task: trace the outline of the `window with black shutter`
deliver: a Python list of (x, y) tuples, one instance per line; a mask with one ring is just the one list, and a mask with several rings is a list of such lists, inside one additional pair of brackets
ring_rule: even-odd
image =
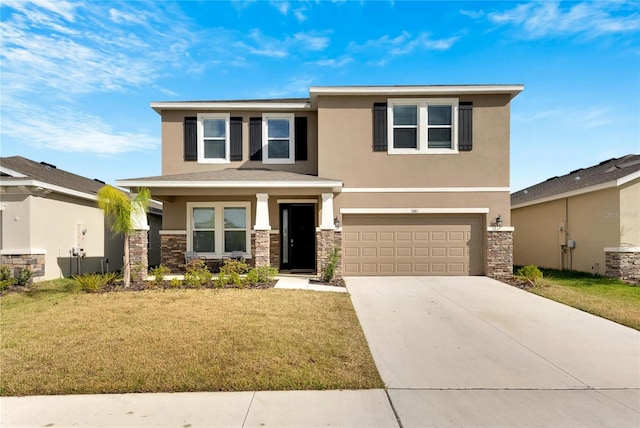
[(472, 124), (473, 102), (459, 102), (459, 114), (458, 123), (459, 127), (458, 136), (458, 145), (459, 151), (472, 151)]
[(387, 103), (374, 103), (373, 112), (373, 151), (387, 151)]
[(307, 117), (295, 117), (295, 161), (307, 161)]

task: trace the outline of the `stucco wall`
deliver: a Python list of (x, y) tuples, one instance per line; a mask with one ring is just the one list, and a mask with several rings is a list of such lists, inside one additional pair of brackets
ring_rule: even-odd
[[(486, 95), (482, 96), (459, 96), (459, 101), (473, 101), (473, 150), (456, 154), (442, 154), (390, 155), (386, 152), (374, 152), (372, 148), (373, 142), (373, 103), (387, 102), (387, 96), (360, 96), (356, 97), (320, 96), (318, 100), (319, 142), (318, 171), (320, 176), (343, 180), (345, 187), (509, 187), (509, 95)], [(445, 93), (437, 98), (448, 97)]]
[(31, 234), (30, 229), (30, 202), (33, 197), (26, 194), (2, 194), (2, 203), (5, 207), (2, 213), (2, 242), (0, 249), (25, 250), (30, 249), (30, 238)]
[(624, 185), (620, 189), (620, 212), (612, 215), (619, 215), (620, 223), (620, 246), (631, 247), (640, 247), (640, 178)]
[(297, 161), (293, 164), (264, 164), (260, 161), (250, 161), (249, 140), (249, 118), (254, 117), (262, 117), (262, 111), (236, 112), (225, 111), (224, 113), (230, 113), (231, 117), (242, 117), (243, 160), (222, 164), (200, 164), (196, 161), (184, 162), (184, 142), (183, 125), (185, 117), (195, 117), (199, 113), (206, 113), (212, 111), (163, 111), (162, 116), (162, 174), (166, 175), (217, 170), (229, 168), (263, 168), (307, 174), (317, 174), (317, 114), (313, 111), (296, 111), (294, 115), (307, 117), (307, 161)]
[[(514, 235), (514, 264), (519, 265), (533, 264), (544, 267), (563, 268), (605, 274), (605, 260), (604, 247), (620, 247), (620, 215), (611, 214), (621, 212), (618, 188), (612, 188), (599, 191), (512, 210), (512, 223), (515, 228)], [(559, 230), (562, 222), (566, 222), (566, 240), (575, 240), (576, 248), (563, 254), (561, 248), (562, 235)]]

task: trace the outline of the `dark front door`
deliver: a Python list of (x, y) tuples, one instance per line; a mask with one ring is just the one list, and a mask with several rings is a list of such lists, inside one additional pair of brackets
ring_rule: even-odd
[(281, 269), (287, 269), (293, 271), (315, 271), (316, 246), (315, 241), (315, 205), (311, 204), (282, 204), (281, 209)]

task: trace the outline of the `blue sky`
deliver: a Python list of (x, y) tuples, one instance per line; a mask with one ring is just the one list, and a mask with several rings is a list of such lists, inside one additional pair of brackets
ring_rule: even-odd
[(201, 1), (156, 2), (136, 1), (110, 2), (40, 0), (1, 2), (1, 47), (0, 52), (1, 156), (18, 155), (49, 163), (78, 174), (107, 181), (160, 174), (160, 118), (149, 106), (150, 101), (306, 97), (310, 86), (337, 85), (452, 84), (525, 84), (525, 90), (512, 102), (511, 155), (511, 187), (513, 192), (550, 177), (614, 157), (640, 152), (640, 1), (555, 2), (548, 1), (521, 2), (380, 2), (324, 1), (284, 2), (252, 1), (219, 2)]

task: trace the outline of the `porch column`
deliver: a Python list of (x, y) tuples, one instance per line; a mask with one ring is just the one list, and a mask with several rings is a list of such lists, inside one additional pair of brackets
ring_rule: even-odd
[(256, 224), (254, 225), (255, 237), (255, 254), (253, 255), (256, 267), (270, 265), (270, 231), (271, 229), (269, 217), (268, 203), (269, 195), (265, 193), (256, 194), (257, 201), (256, 208)]
[[(131, 274), (132, 282), (137, 283), (145, 281), (147, 276), (148, 264), (148, 235), (149, 227), (145, 211), (140, 212), (131, 212), (131, 219), (133, 227), (133, 231), (129, 235), (129, 243)], [(131, 192), (130, 196), (131, 200), (135, 199), (136, 194)]]
[(319, 229), (316, 234), (317, 273), (322, 276), (329, 257), (335, 245), (335, 233), (333, 201), (333, 193), (322, 193), (322, 210), (321, 223)]

